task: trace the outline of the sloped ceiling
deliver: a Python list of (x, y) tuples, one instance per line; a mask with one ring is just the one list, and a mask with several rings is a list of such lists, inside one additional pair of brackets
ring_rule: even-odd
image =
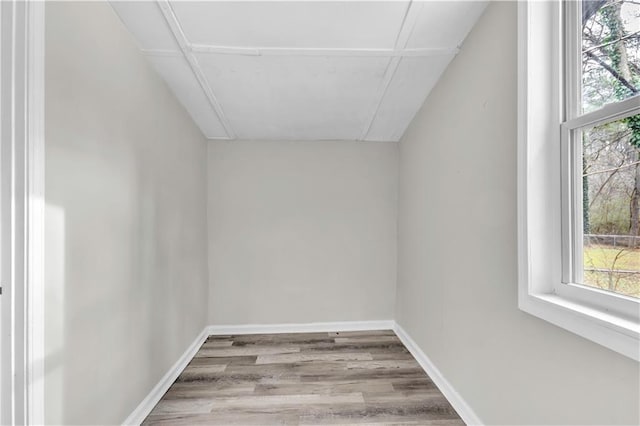
[(135, 38), (140, 48), (188, 111), (206, 136), (211, 139), (340, 140), (398, 141), (485, 7), (485, 1), (373, 1), (189, 2), (164, 0), (156, 2), (112, 2), (113, 7)]

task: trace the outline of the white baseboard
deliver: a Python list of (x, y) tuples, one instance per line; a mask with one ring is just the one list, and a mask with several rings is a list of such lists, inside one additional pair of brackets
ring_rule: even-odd
[(357, 321), (331, 322), (279, 324), (260, 324), (238, 325), (212, 325), (207, 328), (210, 335), (222, 335), (259, 334), (295, 333), (308, 332), (354, 331), (377, 330), (393, 330), (395, 323), (393, 320), (380, 320), (376, 321)]
[(462, 397), (446, 379), (425, 353), (421, 350), (417, 344), (406, 332), (400, 325), (395, 323), (394, 331), (399, 338), (449, 402), (467, 425), (483, 425), (482, 421)]
[(132, 425), (139, 426), (149, 414), (162, 397), (193, 358), (201, 346), (206, 340), (208, 336), (208, 327), (205, 327), (188, 348), (176, 362), (167, 372), (150, 392), (126, 419), (122, 425)]

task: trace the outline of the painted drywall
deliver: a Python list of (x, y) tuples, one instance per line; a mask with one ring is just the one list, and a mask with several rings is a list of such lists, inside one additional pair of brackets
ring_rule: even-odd
[(210, 293), (209, 314), (211, 323), (217, 325), (296, 323), (334, 321), (383, 320), (393, 318), (396, 271), (397, 144), (336, 141), (234, 141), (210, 143), (208, 157), (208, 206)]
[(638, 424), (640, 420), (640, 369), (634, 361), (523, 312), (517, 309), (516, 220), (516, 45), (517, 22), (515, 2), (494, 2), (487, 9), (466, 40), (460, 53), (449, 66), (400, 143), (398, 278), (396, 319), (486, 424)]
[(46, 423), (51, 424), (121, 424), (206, 326), (207, 297), (206, 230), (206, 141), (176, 99), (146, 61), (108, 3), (47, 2), (46, 9), (46, 357)]

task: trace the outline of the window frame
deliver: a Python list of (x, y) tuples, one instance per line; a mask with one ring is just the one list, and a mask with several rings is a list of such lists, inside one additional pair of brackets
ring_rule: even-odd
[(633, 97), (623, 101), (607, 105), (598, 110), (570, 118), (560, 125), (561, 132), (562, 182), (562, 281), (554, 285), (555, 292), (560, 296), (603, 307), (612, 312), (632, 318), (637, 311), (640, 300), (592, 287), (582, 285), (583, 258), (582, 254), (583, 250), (582, 233), (583, 226), (582, 205), (582, 154), (580, 144), (572, 133), (582, 129), (596, 126), (619, 120), (640, 113), (640, 99)]
[(640, 97), (636, 96), (585, 114), (581, 114), (581, 75), (576, 75), (581, 66), (581, 31), (579, 2), (547, 2), (523, 1), (518, 4), (518, 261), (519, 281), (518, 304), (520, 309), (640, 362), (640, 302), (635, 299), (575, 283), (575, 271), (581, 271), (582, 243), (575, 237), (582, 234), (582, 215), (575, 212), (578, 205), (582, 210), (582, 192), (576, 190), (582, 183), (580, 145), (572, 142), (572, 133), (579, 129), (623, 118), (638, 113)]

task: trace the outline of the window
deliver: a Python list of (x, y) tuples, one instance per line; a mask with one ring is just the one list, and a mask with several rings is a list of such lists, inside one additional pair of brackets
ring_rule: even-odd
[(626, 0), (586, 0), (559, 2), (525, 2), (519, 5), (519, 141), (518, 149), (519, 275), (519, 305), (521, 309), (640, 361), (640, 95), (640, 3)]

